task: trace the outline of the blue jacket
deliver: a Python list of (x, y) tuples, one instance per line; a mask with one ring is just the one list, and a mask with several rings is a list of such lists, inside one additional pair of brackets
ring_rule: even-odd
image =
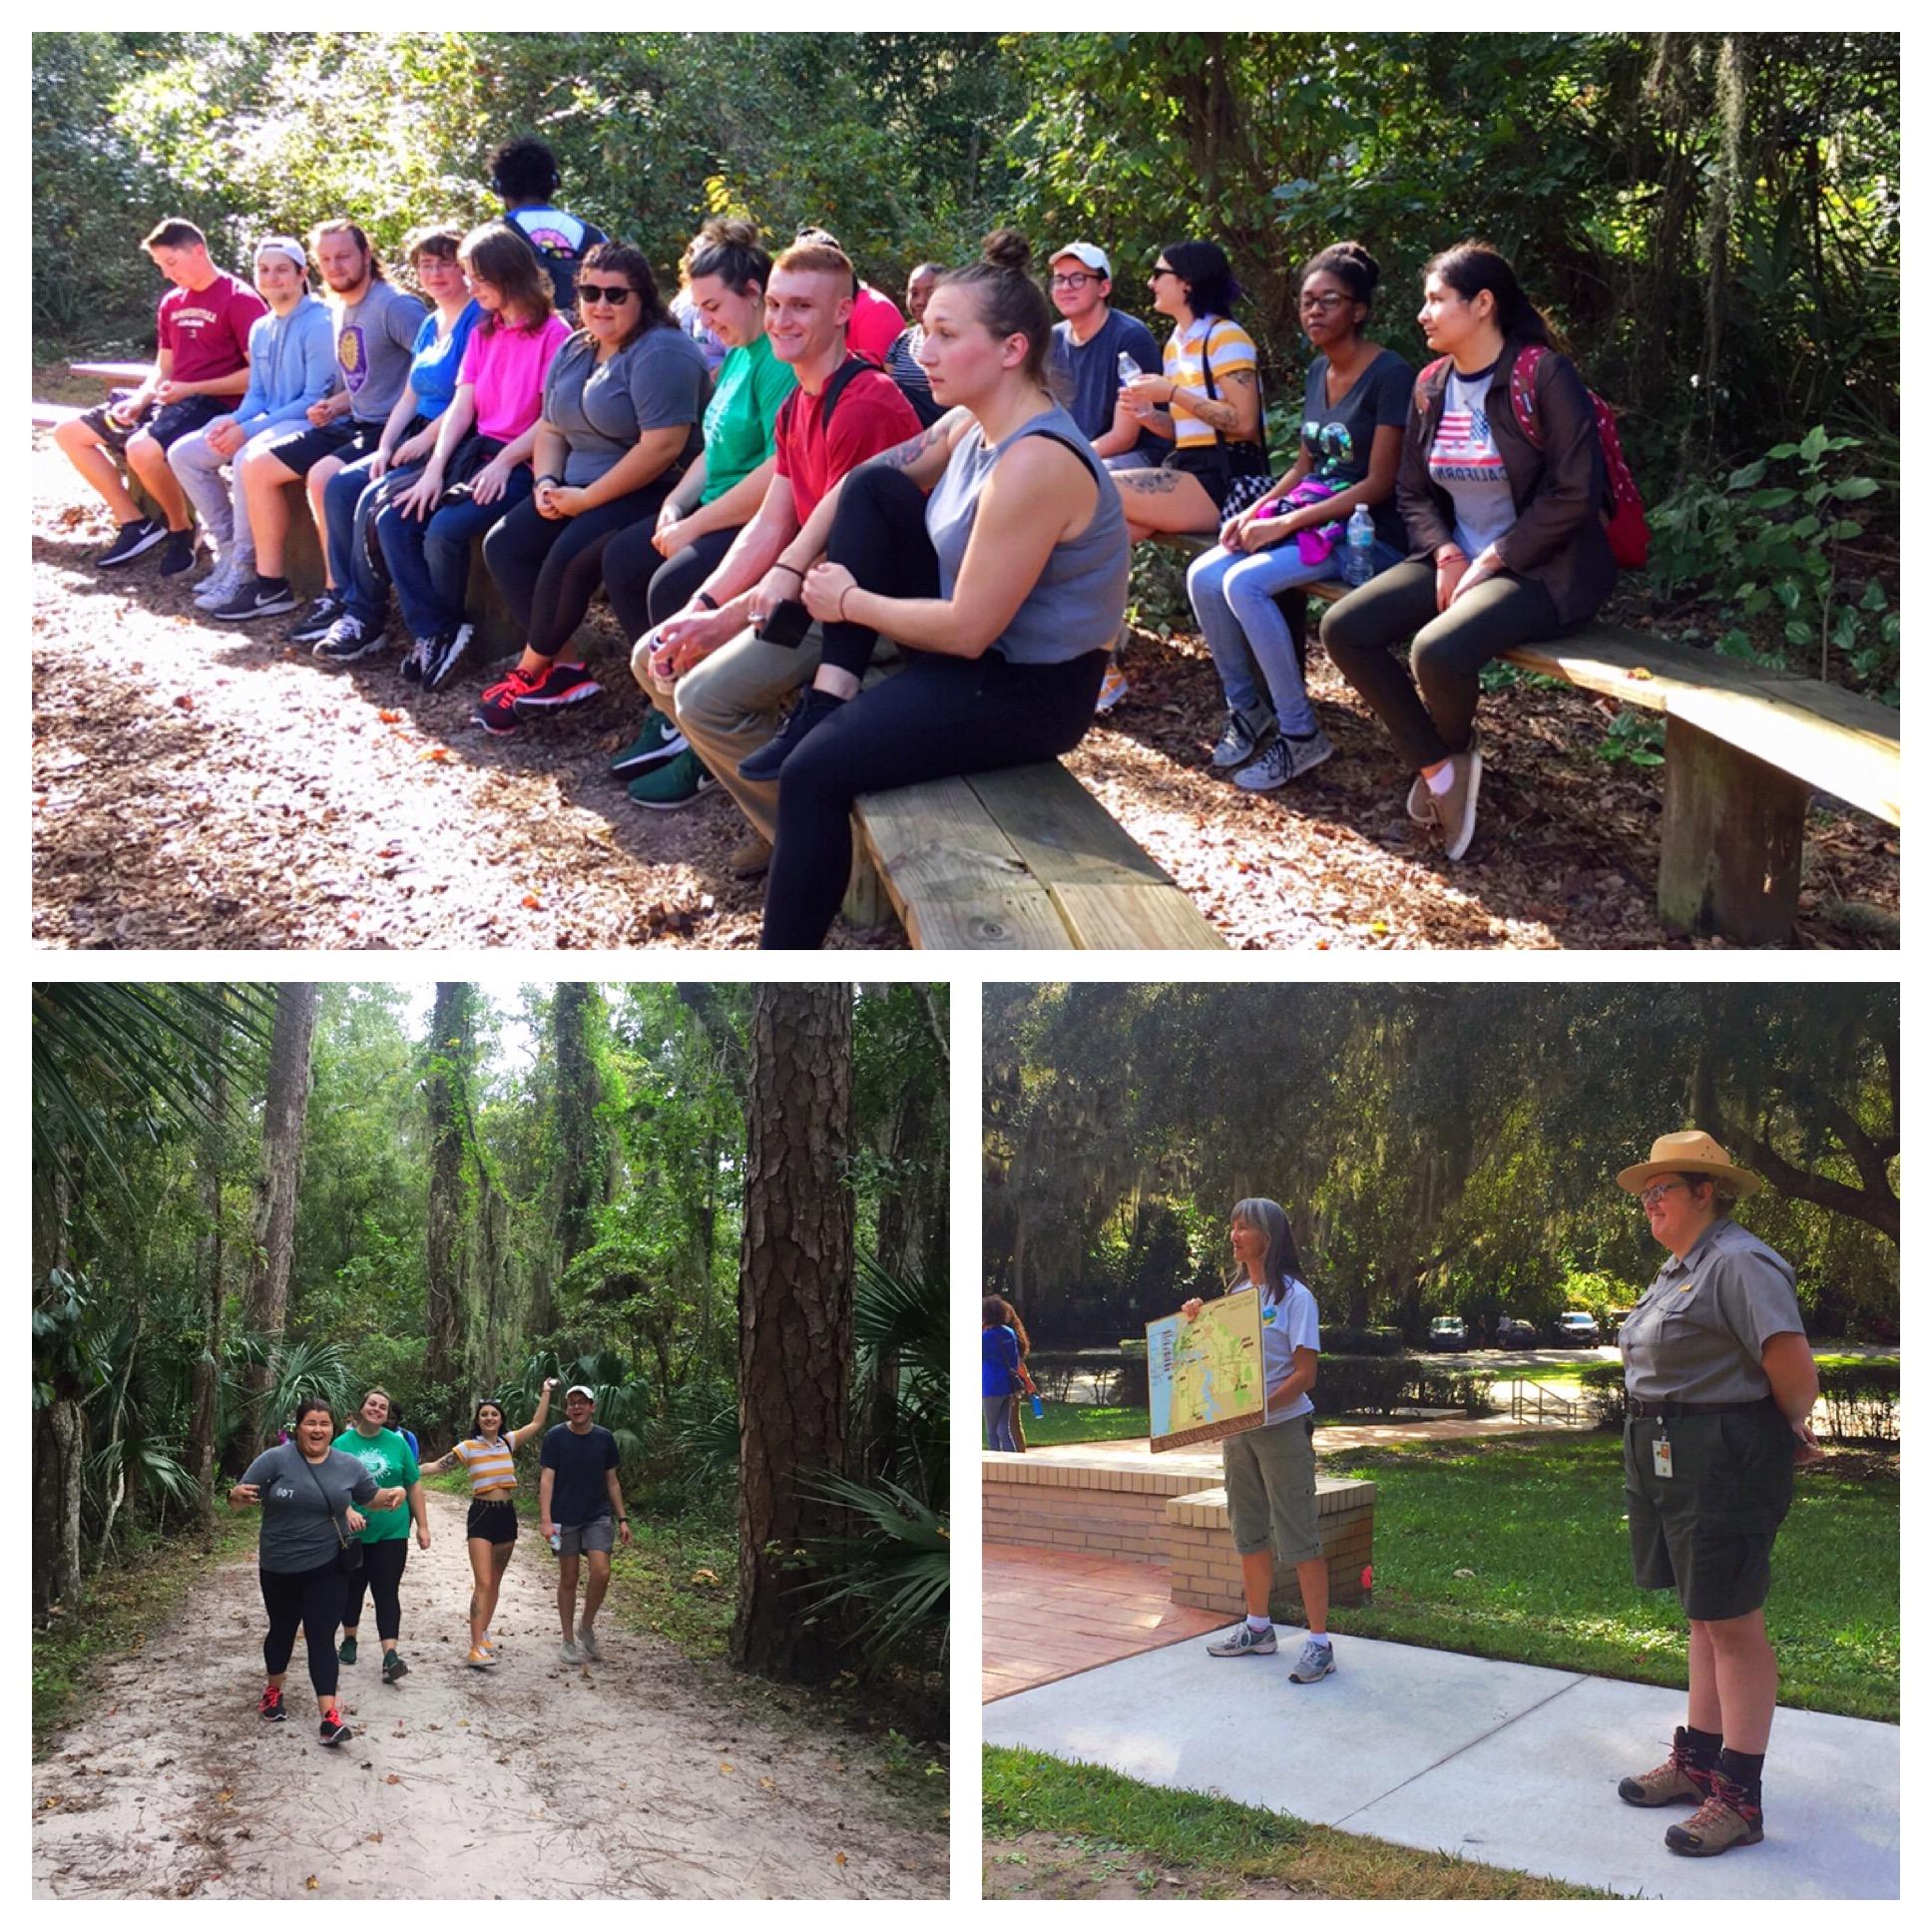
[(982, 1328), (982, 1398), (996, 1398), (1014, 1394), (1019, 1388), (1020, 1354), (1013, 1329), (1003, 1325)]
[(250, 437), (265, 429), (301, 420), (309, 406), (322, 398), (335, 371), (333, 332), (328, 307), (311, 293), (305, 293), (286, 316), (266, 313), (252, 324), (248, 336), (249, 385), (233, 412), (240, 427)]

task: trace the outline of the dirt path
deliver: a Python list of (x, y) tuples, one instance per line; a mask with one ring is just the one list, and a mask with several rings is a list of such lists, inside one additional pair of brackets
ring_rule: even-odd
[(843, 1898), (944, 1896), (947, 1882), (945, 1839), (886, 1820), (862, 1767), (832, 1742), (785, 1734), (721, 1702), (678, 1652), (602, 1617), (605, 1664), (570, 1668), (559, 1663), (554, 1558), (527, 1534), (510, 1564), (496, 1625), (504, 1662), (487, 1674), (464, 1667), (468, 1578), (461, 1500), (431, 1492), (432, 1551), (412, 1550), (403, 1585), (405, 1680), (382, 1685), (371, 1611), (364, 1609), (362, 1661), (342, 1671), (342, 1709), (355, 1734), (334, 1749), (319, 1745), (300, 1641), (288, 1672), (288, 1721), (263, 1725), (254, 1714), (264, 1623), (253, 1561), (224, 1563), (138, 1654), (103, 1668), (99, 1699), (34, 1768), (34, 1891), (42, 1897), (358, 1898)]

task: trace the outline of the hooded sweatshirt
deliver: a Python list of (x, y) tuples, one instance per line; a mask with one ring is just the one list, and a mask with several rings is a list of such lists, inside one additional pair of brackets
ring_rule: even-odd
[(267, 312), (251, 325), (248, 336), (249, 384), (234, 410), (237, 422), (247, 436), (302, 417), (310, 405), (323, 397), (334, 373), (333, 332), (328, 308), (311, 293), (304, 293), (285, 316)]

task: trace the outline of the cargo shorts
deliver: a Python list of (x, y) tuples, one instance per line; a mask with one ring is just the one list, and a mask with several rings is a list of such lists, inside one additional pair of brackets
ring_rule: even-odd
[[(1686, 1617), (1698, 1621), (1724, 1621), (1761, 1609), (1768, 1596), (1770, 1547), (1791, 1503), (1796, 1439), (1781, 1411), (1769, 1400), (1750, 1408), (1665, 1418), (1628, 1418), (1625, 1424), (1625, 1486), (1635, 1582), (1642, 1589), (1676, 1589)], [(1673, 1476), (1657, 1476), (1653, 1450), (1661, 1431), (1668, 1433), (1672, 1450)]]
[(1244, 1557), (1271, 1547), (1279, 1562), (1297, 1564), (1319, 1557), (1312, 1414), (1222, 1438), (1221, 1447), (1229, 1519), (1236, 1552)]

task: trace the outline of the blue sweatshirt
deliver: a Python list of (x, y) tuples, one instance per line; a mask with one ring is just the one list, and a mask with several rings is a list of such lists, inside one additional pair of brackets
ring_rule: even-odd
[(269, 427), (296, 421), (325, 393), (334, 372), (334, 342), (329, 310), (314, 294), (305, 293), (285, 317), (269, 312), (252, 323), (248, 336), (249, 385), (233, 412), (240, 427), (250, 437)]

